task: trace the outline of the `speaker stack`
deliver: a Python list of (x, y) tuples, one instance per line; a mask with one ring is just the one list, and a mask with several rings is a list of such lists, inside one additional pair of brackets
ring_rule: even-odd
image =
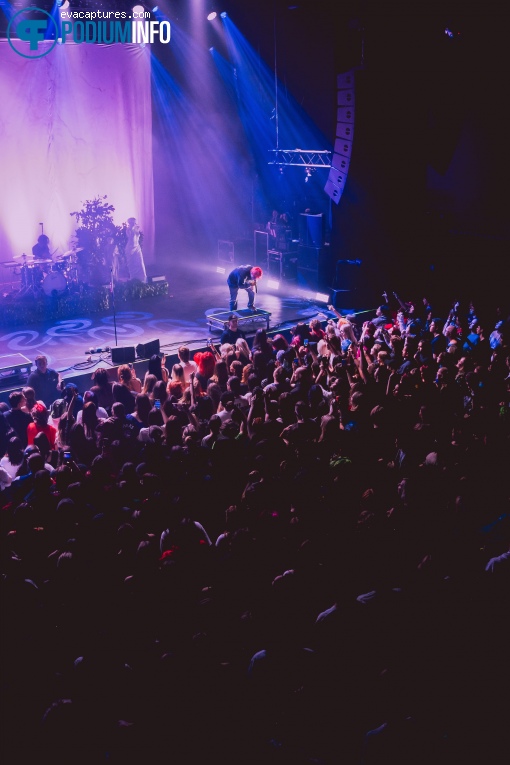
[(301, 288), (316, 292), (324, 288), (328, 281), (327, 266), (327, 253), (324, 247), (324, 220), (322, 214), (315, 215), (303, 213), (299, 215), (299, 242), (297, 256), (297, 284)]
[(304, 289), (308, 289), (315, 292), (325, 289), (328, 282), (327, 265), (327, 255), (323, 247), (300, 245), (298, 247), (298, 257), (297, 280), (298, 286)]
[(256, 230), (254, 231), (253, 254), (253, 261), (255, 265), (260, 266), (264, 269), (267, 267), (268, 253), (268, 235), (267, 231)]

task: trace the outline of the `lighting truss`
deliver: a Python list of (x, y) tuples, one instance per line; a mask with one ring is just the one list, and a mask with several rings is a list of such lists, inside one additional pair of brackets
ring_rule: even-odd
[(268, 162), (269, 165), (284, 166), (296, 166), (312, 168), (331, 168), (331, 156), (332, 152), (327, 150), (308, 150), (296, 149), (292, 150), (276, 149), (271, 149), (270, 151), (275, 157)]

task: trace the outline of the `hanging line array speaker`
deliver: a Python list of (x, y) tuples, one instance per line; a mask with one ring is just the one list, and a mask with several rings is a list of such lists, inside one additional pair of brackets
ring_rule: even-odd
[(330, 172), (325, 187), (325, 193), (338, 205), (344, 189), (350, 164), (354, 131), (355, 105), (355, 69), (350, 70), (337, 76), (337, 117), (336, 136)]

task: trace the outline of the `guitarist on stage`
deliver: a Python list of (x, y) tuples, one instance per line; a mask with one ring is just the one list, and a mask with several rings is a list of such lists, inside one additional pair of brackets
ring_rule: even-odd
[(248, 308), (255, 311), (256, 309), (254, 304), (255, 296), (257, 289), (257, 281), (261, 278), (263, 273), (260, 267), (254, 267), (250, 265), (243, 265), (232, 270), (228, 276), (227, 282), (230, 292), (230, 311), (237, 310), (237, 300), (239, 288), (247, 291), (248, 295)]

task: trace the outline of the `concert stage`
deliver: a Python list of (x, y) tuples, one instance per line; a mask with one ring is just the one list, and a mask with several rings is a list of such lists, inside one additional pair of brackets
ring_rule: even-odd
[[(131, 348), (159, 338), (161, 351), (166, 354), (169, 366), (180, 344), (187, 344), (193, 351), (204, 347), (210, 337), (217, 337), (222, 328), (217, 323), (212, 332), (209, 326), (212, 314), (228, 317), (229, 293), (224, 274), (215, 273), (215, 264), (210, 264), (205, 278), (197, 279), (194, 270), (177, 272), (167, 268), (168, 294), (134, 300), (123, 304), (115, 315), (111, 309), (93, 315), (87, 314), (54, 320), (49, 319), (31, 322), (24, 325), (4, 326), (0, 328), (0, 355), (19, 354), (31, 360), (41, 353), (48, 357), (49, 365), (59, 371), (63, 379), (72, 379), (83, 391), (89, 387), (91, 373), (99, 367), (111, 368), (114, 380), (116, 365), (112, 361), (110, 348)], [(262, 280), (258, 297), (262, 320), (247, 326), (245, 330), (249, 341), (258, 327), (265, 327), (268, 320), (270, 332), (288, 329), (300, 321), (307, 322), (317, 315), (320, 319), (335, 318), (324, 303), (314, 302), (313, 295), (304, 293), (294, 286), (281, 284), (278, 291), (266, 289)], [(0, 385), (0, 400), (5, 400), (11, 390), (22, 386), (24, 381), (22, 373), (16, 380), (9, 374)], [(145, 374), (147, 360), (137, 358), (135, 365), (138, 376)], [(238, 314), (248, 313), (243, 305), (246, 295), (240, 291)]]

